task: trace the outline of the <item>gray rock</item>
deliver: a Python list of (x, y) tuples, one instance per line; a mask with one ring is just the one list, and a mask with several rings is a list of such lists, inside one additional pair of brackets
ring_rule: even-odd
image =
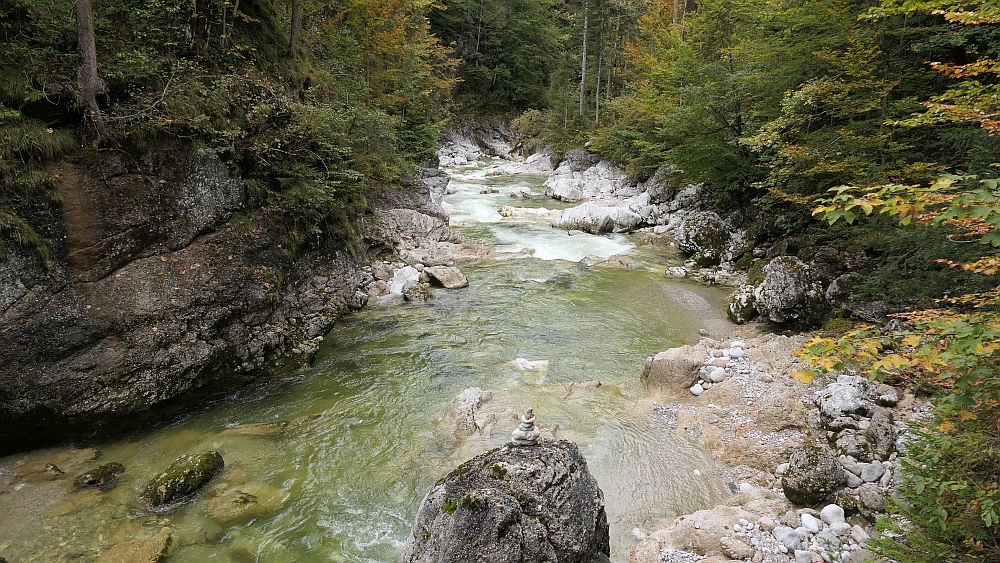
[(182, 456), (174, 461), (164, 472), (158, 475), (148, 482), (141, 495), (143, 501), (154, 509), (179, 502), (196, 492), (214, 478), (224, 467), (224, 462), (220, 453), (216, 451), (210, 451), (199, 454)]
[(787, 323), (810, 325), (820, 322), (830, 309), (820, 284), (812, 278), (809, 267), (796, 257), (780, 256), (770, 261), (763, 269), (764, 278), (754, 291), (755, 307), (762, 317), (771, 322), (782, 324)]
[(680, 223), (675, 233), (676, 243), (679, 249), (692, 257), (702, 267), (711, 266), (719, 264), (732, 236), (731, 230), (724, 220), (716, 212), (705, 211), (690, 214)]
[(719, 383), (725, 380), (727, 376), (726, 370), (720, 367), (716, 367), (709, 371), (707, 375), (709, 381), (713, 383)]
[(861, 473), (860, 477), (864, 482), (869, 483), (878, 482), (884, 473), (884, 468), (881, 462), (877, 460), (871, 463), (861, 464)]
[(431, 267), (426, 267), (424, 271), (431, 277), (431, 279), (447, 289), (454, 289), (467, 287), (469, 284), (467, 277), (456, 267), (444, 266), (435, 266)]
[(794, 563), (812, 563), (812, 552), (805, 550), (794, 550)]
[(737, 560), (744, 560), (749, 559), (754, 556), (754, 551), (753, 547), (742, 540), (729, 536), (720, 537), (720, 543), (723, 553), (728, 557)]
[(842, 538), (850, 534), (851, 530), (851, 525), (845, 522), (838, 522), (831, 525), (830, 529), (833, 533)]
[(870, 535), (859, 525), (854, 525), (850, 532), (850, 536), (852, 540), (861, 546), (865, 546), (870, 539)]
[(896, 448), (897, 430), (891, 414), (881, 411), (877, 411), (872, 415), (869, 427), (865, 432), (867, 440), (871, 447), (871, 452), (875, 458), (883, 461), (888, 460)]
[(853, 414), (866, 415), (874, 408), (868, 383), (864, 377), (841, 375), (836, 382), (829, 384), (823, 389), (815, 393), (814, 399), (822, 414), (828, 419), (835, 419)]
[(787, 498), (794, 503), (807, 506), (817, 504), (822, 501), (846, 483), (846, 478), (839, 460), (828, 451), (817, 447), (810, 447), (797, 450), (791, 455), (789, 462), (789, 469), (782, 479), (782, 487)]
[(864, 482), (859, 476), (849, 471), (845, 471), (845, 475), (847, 479), (846, 483), (848, 487), (852, 488), (856, 488), (861, 486)]
[(463, 464), (435, 485), (422, 502), (412, 532), (400, 559), (405, 562), (505, 562), (546, 560), (576, 563), (589, 563), (597, 557), (610, 555), (609, 531), (603, 496), (577, 447), (568, 441), (545, 441), (534, 447), (504, 446), (485, 453)]
[(875, 402), (882, 406), (889, 407), (893, 407), (897, 405), (899, 401), (899, 396), (897, 390), (893, 387), (883, 383), (881, 383), (875, 386)]

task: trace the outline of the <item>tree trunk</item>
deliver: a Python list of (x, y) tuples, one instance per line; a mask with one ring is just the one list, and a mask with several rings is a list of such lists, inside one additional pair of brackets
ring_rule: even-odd
[(106, 85), (98, 74), (96, 50), (96, 43), (91, 0), (75, 0), (78, 34), (78, 49), (81, 59), (81, 65), (79, 70), (78, 83), (84, 95), (88, 119), (93, 123), (99, 138), (104, 132), (104, 123), (102, 114), (96, 96), (106, 94)]
[(291, 26), (289, 44), (289, 53), (294, 58), (298, 58), (298, 43), (301, 24), (300, 0), (291, 0)]
[(584, 23), (582, 37), (582, 52), (581, 73), (579, 95), (579, 114), (582, 119), (584, 114), (585, 102), (585, 91), (587, 68), (587, 50), (588, 30), (589, 18), (587, 1), (584, 1)]

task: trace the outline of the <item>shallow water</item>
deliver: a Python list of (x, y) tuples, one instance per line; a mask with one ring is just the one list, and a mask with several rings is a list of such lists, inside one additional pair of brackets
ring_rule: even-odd
[[(0, 531), (0, 556), (12, 561), (86, 560), (108, 546), (167, 527), (173, 528), (177, 547), (169, 561), (391, 561), (397, 558), (421, 499), (435, 481), (467, 458), (507, 440), (514, 423), (499, 428), (492, 438), (457, 443), (440, 419), (449, 400), (474, 385), (497, 393), (492, 403), (518, 411), (534, 406), (540, 425), (578, 443), (605, 494), (612, 532), (613, 560), (620, 561), (634, 541), (632, 528), (652, 529), (675, 516), (715, 504), (727, 491), (713, 465), (697, 446), (678, 436), (669, 421), (653, 413), (638, 382), (645, 358), (656, 351), (696, 339), (698, 328), (719, 316), (721, 290), (672, 280), (659, 273), (670, 259), (663, 249), (641, 246), (638, 237), (571, 235), (549, 228), (547, 218), (505, 219), (495, 213), (500, 205), (559, 208), (566, 205), (546, 199), (511, 200), (510, 189), (523, 186), (541, 196), (541, 178), (526, 176), (485, 177), (486, 166), (455, 171), (456, 192), (444, 200), (454, 208), (453, 224), (499, 252), (496, 260), (464, 269), (472, 285), (465, 290), (437, 290), (431, 303), (368, 309), (343, 321), (328, 335), (313, 368), (294, 377), (243, 390), (167, 426), (99, 446), (101, 462), (120, 461), (128, 468), (120, 486), (104, 494), (71, 493), (67, 478), (4, 478), (2, 469), (23, 458), (38, 465), (51, 458), (72, 472), (77, 466), (64, 449), (4, 459), (0, 471)], [(273, 506), (251, 518), (220, 523), (208, 510), (209, 494), (166, 517), (145, 514), (134, 500), (143, 483), (181, 454), (207, 449), (221, 450), (228, 464), (219, 483), (251, 491), (267, 491)], [(280, 420), (297, 421), (278, 436), (250, 436), (224, 431), (237, 425)], [(583, 259), (630, 253), (640, 266), (633, 270), (587, 267)], [(551, 362), (547, 371), (518, 372), (509, 364), (517, 357)], [(601, 381), (596, 391), (569, 387), (572, 382)], [(487, 186), (498, 189), (500, 194), (479, 194)], [(534, 248), (531, 258), (516, 253)]]

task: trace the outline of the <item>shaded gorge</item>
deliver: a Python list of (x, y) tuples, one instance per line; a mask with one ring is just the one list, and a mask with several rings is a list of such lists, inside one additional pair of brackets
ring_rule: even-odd
[[(172, 530), (174, 547), (168, 561), (391, 561), (397, 558), (423, 495), (436, 480), (467, 458), (506, 441), (517, 420), (501, 421), (491, 436), (458, 441), (442, 416), (450, 400), (470, 386), (492, 391), (495, 403), (518, 412), (533, 406), (539, 426), (578, 443), (606, 497), (614, 560), (621, 560), (634, 541), (633, 528), (654, 529), (676, 516), (713, 505), (729, 492), (710, 460), (646, 399), (638, 379), (647, 355), (697, 339), (698, 329), (721, 321), (722, 290), (664, 277), (663, 268), (677, 262), (667, 247), (652, 246), (641, 235), (594, 236), (554, 230), (543, 215), (504, 218), (496, 212), (501, 206), (552, 207), (560, 204), (542, 198), (541, 177), (521, 175), (488, 176), (491, 164), (455, 171), (452, 194), (445, 196), (454, 224), (471, 237), (498, 250), (494, 259), (463, 269), (471, 284), (463, 290), (435, 290), (432, 301), (370, 308), (344, 320), (328, 334), (312, 368), (283, 380), (256, 383), (165, 426), (96, 445), (101, 457), (92, 462), (88, 450), (54, 449), (9, 457), (0, 462), (0, 556), (13, 561), (56, 561), (91, 558), (111, 545)], [(223, 473), (192, 502), (169, 514), (150, 515), (135, 500), (145, 483), (181, 454), (218, 449), (227, 462)], [(71, 491), (72, 479), (95, 465), (116, 461), (127, 467), (117, 486), (109, 491)], [(518, 358), (549, 361), (545, 370), (520, 371), (511, 363)], [(603, 260), (624, 253), (633, 269), (594, 266)], [(58, 464), (66, 478), (46, 471), (45, 463)], [(509, 197), (512, 189), (530, 193), (529, 199)]]

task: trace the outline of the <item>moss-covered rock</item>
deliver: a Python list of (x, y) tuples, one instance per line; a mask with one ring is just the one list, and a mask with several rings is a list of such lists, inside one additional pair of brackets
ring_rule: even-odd
[(789, 468), (783, 477), (782, 484), (785, 496), (792, 502), (799, 505), (811, 506), (822, 502), (839, 489), (846, 484), (846, 475), (838, 459), (829, 450), (814, 446), (801, 449), (794, 452), (789, 459)]
[(152, 507), (157, 508), (180, 501), (197, 491), (223, 470), (224, 462), (221, 454), (216, 451), (209, 451), (198, 454), (182, 456), (173, 462), (167, 470), (153, 478), (145, 487), (141, 496), (142, 500)]
[(754, 294), (755, 288), (750, 285), (743, 285), (730, 295), (728, 302), (727, 315), (734, 323), (741, 324), (748, 322), (754, 319), (758, 315), (755, 305), (756, 298)]
[(78, 488), (94, 488), (105, 490), (112, 488), (117, 482), (118, 478), (124, 473), (125, 468), (122, 464), (115, 462), (111, 462), (89, 470), (76, 478), (73, 484)]
[(733, 234), (723, 219), (716, 213), (708, 211), (695, 213), (684, 219), (677, 228), (676, 235), (676, 242), (679, 249), (690, 256), (701, 266), (705, 267), (719, 264), (732, 238)]

